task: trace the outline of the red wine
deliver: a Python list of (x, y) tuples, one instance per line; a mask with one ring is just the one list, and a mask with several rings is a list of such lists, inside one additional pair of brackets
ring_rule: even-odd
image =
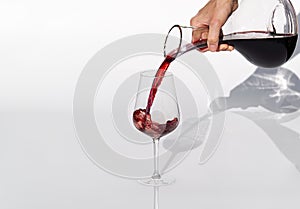
[[(246, 32), (230, 34), (225, 36), (220, 39), (220, 44), (225, 43), (233, 46), (247, 59), (252, 63), (258, 66), (266, 68), (272, 68), (280, 66), (286, 62), (292, 55), (297, 42), (298, 35), (286, 34), (273, 34), (262, 31), (249, 31), (251, 32)], [(206, 39), (201, 41), (184, 45), (180, 49), (176, 49), (167, 55), (165, 59), (160, 66), (153, 81), (151, 89), (148, 98), (146, 109), (139, 109), (134, 111), (133, 116), (134, 125), (137, 129), (154, 138), (159, 138), (174, 130), (178, 124), (178, 118), (176, 118), (169, 120), (164, 124), (157, 123), (151, 120), (150, 110), (156, 95), (158, 89), (169, 66), (177, 57), (182, 55), (185, 53), (194, 49), (202, 49), (207, 47)]]
[(153, 138), (158, 139), (163, 136), (171, 132), (178, 126), (179, 122), (178, 118), (173, 118), (172, 120), (168, 120), (165, 124), (158, 123), (154, 121), (152, 121), (150, 111), (152, 105), (156, 94), (158, 89), (169, 66), (174, 59), (174, 54), (169, 54), (162, 63), (159, 68), (155, 75), (149, 95), (146, 109), (139, 109), (134, 111), (133, 116), (133, 120), (134, 124), (137, 129)]
[[(234, 46), (237, 51), (238, 51), (247, 59), (252, 63), (258, 66), (266, 68), (272, 68), (280, 66), (286, 62), (292, 55), (296, 45), (298, 36), (289, 34), (273, 34), (268, 32), (262, 31), (250, 31), (246, 32), (242, 32), (230, 34), (223, 37), (221, 37), (220, 44), (225, 43)], [(175, 49), (170, 52), (160, 66), (157, 72), (151, 88), (148, 100), (146, 109), (146, 113), (149, 113), (157, 91), (157, 89), (161, 83), (164, 75), (172, 61), (174, 61), (176, 57), (180, 56), (187, 52), (197, 48), (202, 49), (207, 47), (207, 43), (206, 40), (202, 40), (194, 43), (189, 43), (183, 46), (179, 49)]]
[[(260, 67), (267, 68), (273, 68), (278, 67), (285, 63), (292, 55), (295, 49), (298, 37), (298, 34), (276, 34), (264, 31), (248, 31), (244, 32), (240, 32), (226, 35), (220, 38), (219, 44), (223, 44), (223, 43), (231, 45), (245, 57), (249, 61), (255, 65)], [(189, 51), (196, 49), (203, 49), (207, 48), (207, 40), (201, 40), (192, 44), (190, 43), (185, 45), (181, 47), (177, 56), (177, 57)], [(175, 49), (171, 52), (174, 53)]]
[(255, 31), (250, 32), (236, 33), (234, 34), (226, 35), (222, 41), (223, 43), (227, 43), (231, 45), (245, 57), (249, 61), (255, 65), (260, 67), (269, 68), (273, 68), (278, 67), (285, 63), (292, 55), (294, 51), (297, 41), (298, 36), (290, 34), (272, 34), (267, 32)]
[(171, 120), (169, 120), (164, 124), (162, 124), (152, 121), (151, 116), (152, 115), (148, 113), (147, 114), (145, 109), (137, 109), (139, 110), (135, 110), (133, 114), (133, 118), (134, 124), (137, 129), (153, 138), (158, 139), (163, 136), (171, 132), (177, 127), (179, 122), (177, 117)]
[(151, 89), (149, 94), (148, 99), (146, 110), (146, 113), (149, 113), (155, 97), (157, 90), (160, 85), (165, 74), (169, 66), (174, 59), (175, 61), (175, 58), (171, 55), (167, 55), (166, 57), (160, 66), (158, 70), (155, 75), (154, 81), (153, 81)]

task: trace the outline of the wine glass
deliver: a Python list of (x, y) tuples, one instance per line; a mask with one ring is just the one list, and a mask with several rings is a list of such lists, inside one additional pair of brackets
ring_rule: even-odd
[[(243, 0), (240, 3), (238, 8), (229, 18), (222, 28), (219, 44), (228, 44), (234, 46), (234, 48), (250, 62), (257, 66), (265, 68), (273, 68), (281, 66), (290, 59), (295, 49), (298, 37), (298, 31), (297, 16), (293, 6), (290, 0), (269, 0), (265, 1), (257, 0)], [(169, 31), (165, 41), (164, 50), (165, 55), (169, 54), (175, 58), (187, 52), (195, 49), (199, 49), (203, 51), (208, 47), (205, 39), (201, 39), (201, 37), (206, 37), (208, 32), (209, 27), (198, 27), (174, 25)], [(168, 40), (169, 35), (176, 34), (180, 41), (178, 49), (171, 50), (168, 46), (170, 42)], [(199, 41), (195, 41), (186, 45), (182, 45), (182, 40), (187, 40), (191, 38), (193, 33), (194, 37), (199, 37)]]
[(151, 137), (153, 141), (154, 161), (154, 171), (151, 178), (140, 181), (143, 184), (151, 186), (157, 186), (168, 185), (174, 182), (174, 179), (170, 179), (162, 178), (159, 169), (159, 144), (160, 138), (175, 130), (179, 123), (180, 114), (176, 95), (176, 91), (174, 83), (174, 79), (172, 73), (167, 72), (164, 76), (157, 76), (155, 71), (145, 71), (140, 73), (139, 83), (133, 115), (133, 123), (136, 128), (143, 133)]

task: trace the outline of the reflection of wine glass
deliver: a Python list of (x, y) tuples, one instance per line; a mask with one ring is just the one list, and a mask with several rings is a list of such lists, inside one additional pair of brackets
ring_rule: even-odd
[(154, 209), (159, 209), (159, 186), (155, 186), (153, 187), (154, 191)]
[[(142, 181), (143, 184), (154, 186), (167, 185), (173, 182), (172, 180), (165, 179), (161, 177), (159, 170), (159, 141), (161, 137), (171, 132), (178, 126), (179, 120), (179, 110), (176, 95), (176, 93), (173, 76), (171, 73), (167, 73), (164, 77), (155, 77), (155, 71), (145, 71), (140, 74), (140, 78), (139, 83), (138, 92), (136, 97), (135, 110), (133, 114), (133, 121), (136, 128), (140, 131), (149, 136), (153, 139), (154, 157), (154, 172), (151, 178)], [(159, 87), (153, 89), (149, 89), (153, 83), (159, 81), (160, 84)], [(149, 92), (155, 92), (154, 97), (153, 95), (149, 97)]]

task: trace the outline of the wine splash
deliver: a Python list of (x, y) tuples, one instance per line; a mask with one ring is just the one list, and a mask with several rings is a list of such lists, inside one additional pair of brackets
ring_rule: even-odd
[(139, 109), (134, 111), (133, 115), (133, 119), (135, 127), (142, 132), (148, 135), (154, 139), (158, 139), (163, 136), (173, 131), (177, 127), (179, 122), (178, 118), (175, 117), (174, 119), (166, 121), (165, 125), (151, 120), (151, 113), (147, 113), (145, 109)]
[(146, 109), (139, 109), (134, 111), (133, 116), (133, 121), (136, 128), (142, 132), (152, 137), (153, 138), (158, 139), (163, 136), (173, 131), (178, 125), (179, 121), (176, 117), (171, 120), (167, 120), (165, 124), (158, 123), (154, 121), (152, 121), (151, 117), (150, 110), (155, 98), (158, 88), (160, 85), (169, 66), (170, 66), (171, 62), (175, 60), (174, 54), (170, 53), (163, 61), (155, 75), (155, 77), (152, 84), (148, 98)]

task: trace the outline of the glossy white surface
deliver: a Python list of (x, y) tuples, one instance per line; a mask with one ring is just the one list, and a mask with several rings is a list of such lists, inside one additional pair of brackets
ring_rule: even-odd
[[(1, 191), (1, 208), (104, 208), (153, 208), (153, 188), (140, 185), (135, 181), (123, 179), (113, 176), (101, 170), (89, 161), (81, 149), (75, 137), (71, 115), (63, 113), (58, 114), (12, 113), (2, 114), (1, 123), (3, 128), (1, 144)], [(206, 165), (199, 165), (199, 153), (195, 149), (179, 166), (168, 174), (176, 177), (177, 182), (171, 186), (160, 188), (159, 197), (159, 208), (180, 208), (184, 207), (193, 208), (205, 207), (212, 208), (279, 208), (286, 207), (295, 209), (299, 207), (300, 183), (300, 173), (292, 162), (281, 153), (270, 137), (249, 119), (234, 113), (228, 113), (226, 127), (220, 147), (212, 159)], [(289, 124), (294, 130), (298, 131), (298, 141), (299, 139), (298, 118)], [(299, 141), (295, 145), (299, 150)], [(287, 147), (292, 145), (287, 143)]]
[[(95, 209), (103, 208), (112, 209), (126, 208), (137, 209), (154, 207), (154, 192), (153, 188), (143, 186), (134, 181), (113, 176), (96, 167), (86, 156), (77, 140), (72, 117), (72, 101), (77, 80), (83, 68), (95, 53), (106, 45), (122, 37), (140, 33), (165, 33), (172, 24), (177, 23), (189, 24), (189, 18), (205, 3), (199, 0), (186, 3), (179, 1), (159, 1), (143, 2), (135, 0), (125, 1), (50, 1), (46, 2), (33, 0), (25, 1), (3, 1), (0, 10), (0, 23), (1, 27), (0, 42), (1, 69), (0, 76), (0, 115), (0, 209), (7, 209), (80, 209), (84, 208)], [(159, 188), (159, 209), (196, 208), (227, 209), (280, 209), (284, 208), (295, 209), (300, 208), (300, 169), (296, 168), (295, 164), (300, 167), (300, 119), (295, 112), (291, 116), (265, 115), (263, 109), (249, 109), (248, 114), (238, 108), (227, 111), (225, 128), (219, 148), (213, 157), (205, 165), (199, 165), (201, 148), (193, 150), (183, 162), (168, 174), (177, 178), (175, 185)], [(241, 83), (255, 71), (256, 67), (251, 65), (236, 52), (219, 54), (206, 53), (206, 56), (216, 72), (227, 96), (234, 87)], [(300, 77), (300, 59), (299, 55), (283, 66)], [(293, 1), (296, 11), (300, 12), (300, 1)]]

